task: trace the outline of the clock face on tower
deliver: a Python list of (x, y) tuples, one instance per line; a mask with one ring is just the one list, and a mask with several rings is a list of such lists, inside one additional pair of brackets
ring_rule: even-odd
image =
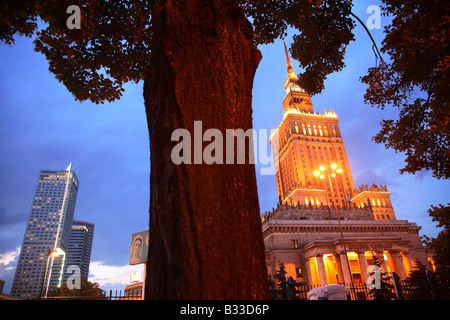
[(287, 95), (290, 91), (298, 92), (302, 92), (302, 91), (301, 87), (296, 84), (291, 83), (286, 89), (286, 91)]

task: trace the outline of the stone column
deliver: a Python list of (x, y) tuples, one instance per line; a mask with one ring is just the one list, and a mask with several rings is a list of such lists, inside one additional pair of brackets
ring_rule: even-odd
[(409, 256), (408, 252), (404, 251), (399, 253), (403, 256), (404, 263), (406, 263), (407, 267), (407, 275), (408, 277), (408, 272), (410, 272), (414, 270), (413, 266), (409, 257)]
[(347, 285), (351, 283), (352, 282), (351, 277), (351, 270), (349, 270), (349, 265), (348, 258), (345, 252), (343, 251), (341, 252), (340, 253), (340, 257), (343, 275), (344, 277), (344, 285)]
[(392, 255), (395, 266), (395, 270), (397, 274), (402, 280), (406, 278), (407, 277), (405, 268), (403, 263), (403, 259), (401, 255), (400, 254), (400, 250), (392, 250), (391, 253), (391, 257)]
[(319, 254), (317, 256), (316, 254), (316, 259), (318, 270), (320, 284), (321, 286), (326, 285), (328, 284), (326, 274), (323, 258), (323, 255)]
[(382, 260), (381, 265), (381, 272), (383, 273), (387, 273), (388, 271), (388, 270), (386, 262), (384, 258), (383, 251), (375, 251), (375, 255), (376, 254), (378, 258)]
[(368, 276), (367, 269), (368, 268), (367, 263), (365, 256), (364, 251), (358, 251), (357, 253), (358, 255), (359, 263), (361, 271), (361, 276), (364, 284), (365, 282), (366, 284)]
[(310, 262), (310, 258), (306, 258), (305, 260), (306, 272), (307, 272), (308, 284), (311, 286), (315, 285), (314, 284), (313, 280), (311, 267)]
[(342, 267), (341, 262), (340, 255), (338, 253), (334, 253), (334, 257), (336, 261), (336, 265), (338, 273), (339, 283), (341, 284), (345, 283), (345, 279), (344, 279)]

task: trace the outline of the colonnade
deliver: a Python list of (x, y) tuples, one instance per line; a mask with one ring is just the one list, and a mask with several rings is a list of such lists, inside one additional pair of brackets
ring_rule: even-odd
[[(352, 277), (354, 282), (366, 283), (369, 276), (367, 269), (371, 263), (372, 255), (378, 256), (381, 261), (381, 272), (389, 274), (394, 271), (401, 279), (405, 279), (413, 268), (408, 253), (400, 250), (378, 251), (349, 251), (346, 256), (344, 251), (330, 253), (316, 254), (306, 258), (305, 263), (307, 271), (309, 283), (315, 285), (321, 285), (345, 283), (347, 284), (352, 282)], [(348, 258), (349, 263), (345, 262)]]

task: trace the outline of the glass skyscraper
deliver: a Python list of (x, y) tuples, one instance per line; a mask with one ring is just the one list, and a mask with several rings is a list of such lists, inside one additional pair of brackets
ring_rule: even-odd
[(71, 228), (71, 232), (68, 251), (66, 262), (66, 271), (64, 273), (63, 282), (67, 282), (67, 279), (71, 276), (71, 272), (67, 270), (68, 266), (75, 266), (79, 267), (81, 279), (87, 280), (88, 276), (92, 245), (95, 226), (93, 223), (78, 220), (74, 220)]
[(42, 292), (44, 297), (48, 287), (61, 285), (63, 279), (70, 238), (79, 183), (76, 174), (72, 170), (72, 163), (64, 170), (41, 170), (39, 176), (32, 203), (13, 283), (10, 295), (24, 299), (32, 299), (38, 297)]

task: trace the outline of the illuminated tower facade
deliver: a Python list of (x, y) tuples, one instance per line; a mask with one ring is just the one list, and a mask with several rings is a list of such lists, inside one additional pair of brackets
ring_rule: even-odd
[(59, 286), (62, 281), (65, 262), (68, 249), (79, 183), (75, 174), (72, 170), (72, 163), (64, 170), (41, 170), (39, 176), (22, 244), (11, 292), (12, 296), (27, 299), (33, 299), (40, 295), (41, 291), (45, 292), (49, 286)]
[[(288, 76), (284, 84), (286, 96), (283, 101), (284, 116), (278, 128), (271, 133), (271, 142), (273, 151), (279, 202), (275, 209), (262, 213), (261, 218), (268, 274), (274, 276), (282, 262), (285, 268), (286, 275), (298, 283), (305, 283), (312, 286), (322, 286), (332, 284), (341, 284), (349, 287), (366, 284), (369, 277), (367, 269), (372, 263), (372, 258), (377, 255), (382, 262), (380, 268), (383, 273), (395, 272), (403, 281), (413, 269), (413, 261), (419, 260), (431, 270), (434, 270), (433, 252), (422, 244), (419, 235), (420, 228), (415, 223), (396, 219), (386, 186), (364, 185), (355, 189), (338, 122), (339, 120), (334, 111), (315, 114), (309, 95), (295, 83), (298, 79), (294, 72), (285, 46)], [(352, 299), (365, 299), (370, 298), (364, 293), (352, 294)]]
[[(298, 78), (294, 73), (288, 52), (285, 45), (285, 50), (287, 70), (287, 78), (283, 85), (287, 96), (283, 99), (284, 116), (280, 125), (271, 132), (270, 142), (272, 146), (277, 187), (279, 198), (282, 204), (316, 206), (324, 205), (349, 206), (363, 207), (369, 205), (373, 207), (375, 219), (396, 219), (390, 200), (389, 193), (385, 187), (374, 186), (370, 187), (364, 186), (356, 190), (354, 184), (349, 164), (339, 126), (339, 119), (334, 110), (330, 111), (324, 110), (323, 114), (314, 112), (310, 96), (306, 91), (297, 85)], [(313, 173), (323, 167), (331, 167), (334, 163), (342, 172), (329, 180), (320, 178)]]
[[(334, 111), (326, 111), (322, 114), (314, 112), (309, 94), (296, 84), (298, 78), (294, 72), (285, 46), (288, 76), (284, 84), (286, 95), (283, 101), (284, 117), (278, 128), (272, 131), (270, 140), (272, 145), (278, 193), (283, 203), (287, 202), (295, 204), (312, 205), (328, 204), (332, 203), (342, 205), (350, 200), (350, 196), (354, 187), (353, 181), (338, 123), (339, 119)], [(326, 181), (314, 176), (313, 172), (323, 165), (330, 165), (335, 162), (343, 171), (338, 180), (333, 178), (333, 195)]]

